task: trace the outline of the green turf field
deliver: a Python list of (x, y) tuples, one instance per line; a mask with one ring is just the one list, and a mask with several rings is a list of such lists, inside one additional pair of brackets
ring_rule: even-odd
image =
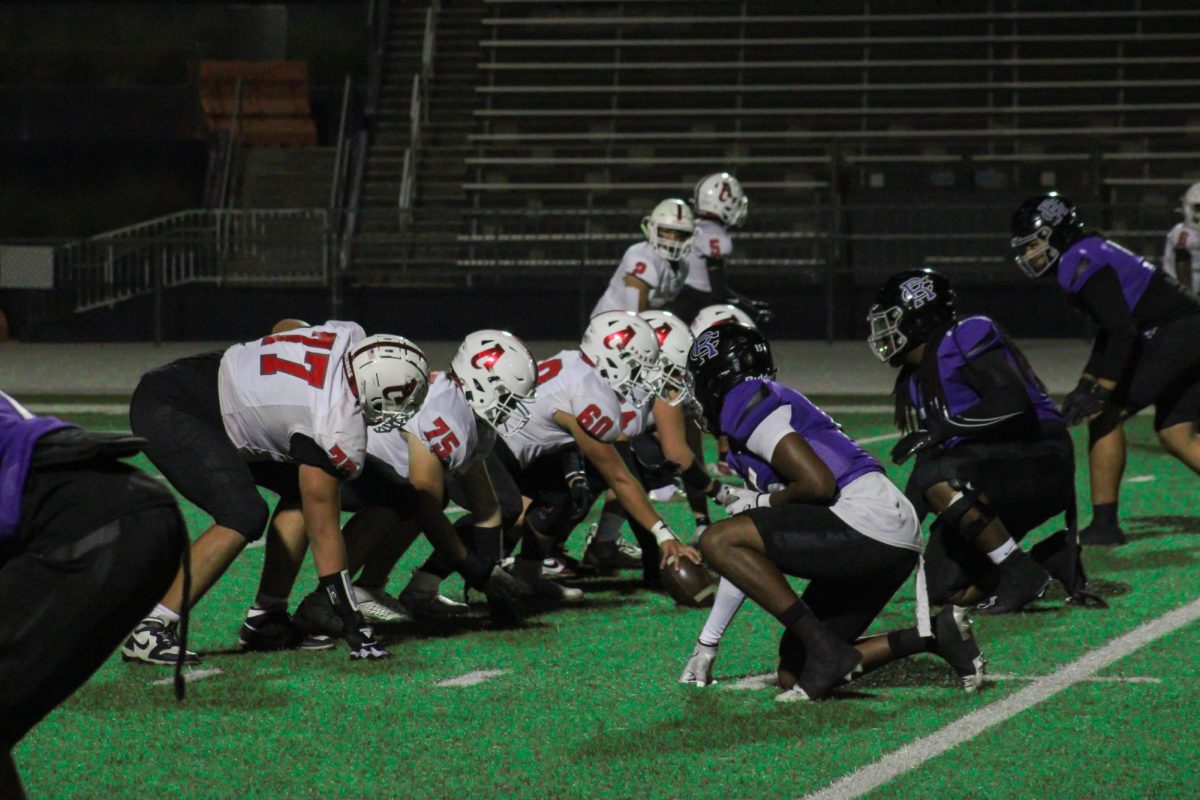
[[(707, 612), (675, 607), (667, 597), (640, 591), (636, 573), (578, 583), (588, 593), (583, 605), (530, 616), (523, 630), (492, 631), (483, 612), (453, 625), (385, 627), (393, 659), (352, 666), (344, 651), (241, 655), (236, 650), (238, 625), (255, 589), (263, 551), (250, 548), (194, 612), (191, 645), (205, 655), (200, 670), (219, 670), (189, 684), (187, 701), (175, 702), (165, 668), (123, 665), (117, 655), (23, 741), (14, 754), (32, 798), (342, 798), (793, 798), (807, 795), (971, 714), (999, 703), (1086, 653), (1200, 596), (1197, 478), (1159, 451), (1146, 416), (1129, 423), (1130, 449), (1122, 502), (1128, 545), (1085, 553), (1088, 571), (1112, 608), (1100, 611), (1064, 607), (1054, 594), (1029, 614), (976, 621), (976, 632), (997, 680), (975, 696), (962, 693), (941, 661), (925, 655), (874, 673), (819, 704), (776, 704), (773, 688), (738, 689), (738, 680), (774, 669), (778, 623), (748, 603), (729, 629), (716, 667), (722, 683), (702, 690), (675, 683)], [(882, 798), (1193, 798), (1199, 796), (1200, 625), (1191, 622), (1114, 662), (1091, 679), (1076, 683), (890, 780), (867, 795)], [(852, 435), (864, 439), (892, 432), (888, 413), (834, 414)], [(875, 625), (879, 631), (911, 624), (911, 582)], [(397, 591), (429, 549), (419, 542), (392, 577)], [(125, 427), (123, 417), (79, 414), (75, 419), (91, 427)], [(496, 673), (474, 685), (438, 687), (437, 683), (485, 669)], [(687, 505), (682, 500), (662, 506), (664, 515), (686, 532)], [(206, 517), (184, 504), (193, 535), (207, 526)], [(1081, 505), (1087, 509), (1086, 465), (1079, 457)], [(583, 527), (568, 545), (577, 556), (583, 548)], [(886, 457), (891, 440), (866, 445)], [(453, 596), (462, 586), (454, 577), (445, 586)], [(306, 565), (300, 587), (314, 582)], [(898, 483), (908, 470), (891, 468)], [(1056, 528), (1032, 533), (1030, 543)]]

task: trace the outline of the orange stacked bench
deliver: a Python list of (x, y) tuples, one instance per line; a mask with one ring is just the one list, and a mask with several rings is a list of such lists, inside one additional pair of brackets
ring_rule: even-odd
[(266, 62), (232, 61), (203, 61), (200, 66), (199, 86), (201, 106), (204, 112), (208, 129), (212, 133), (231, 129), (236, 112), (238, 79), (242, 82), (239, 130), (246, 145), (254, 147), (308, 147), (317, 145), (316, 127), (312, 117), (309, 96), (308, 62), (296, 61)]

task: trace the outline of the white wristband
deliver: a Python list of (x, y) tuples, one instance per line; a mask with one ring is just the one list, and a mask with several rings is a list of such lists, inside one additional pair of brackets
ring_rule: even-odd
[(756, 507), (761, 508), (766, 508), (771, 507), (771, 493), (767, 492), (768, 493), (760, 493), (756, 500)]
[(655, 538), (657, 543), (661, 545), (665, 542), (678, 539), (664, 521), (660, 520), (651, 527), (650, 531)]

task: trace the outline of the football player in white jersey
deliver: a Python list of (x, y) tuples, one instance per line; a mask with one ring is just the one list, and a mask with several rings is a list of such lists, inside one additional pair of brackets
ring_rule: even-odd
[(1167, 235), (1162, 264), (1163, 270), (1177, 279), (1181, 285), (1200, 295), (1200, 181), (1192, 185), (1182, 197), (1182, 206), (1183, 220), (1175, 225)]
[(671, 303), (682, 288), (688, 275), (688, 267), (685, 257), (692, 247), (694, 224), (693, 212), (684, 201), (678, 198), (661, 201), (642, 222), (642, 228), (647, 240), (630, 246), (625, 253), (606, 290), (591, 312), (593, 317), (606, 311), (621, 310), (638, 312), (651, 308), (661, 308)]
[[(340, 623), (353, 660), (386, 657), (356, 608), (346, 567), (346, 554), (340, 526), (339, 484), (358, 475), (366, 454), (366, 426), (399, 427), (418, 409), (428, 389), (428, 371), (423, 354), (405, 338), (382, 335), (368, 337), (357, 323), (332, 321), (272, 335), (215, 353), (182, 359), (144, 374), (131, 400), (130, 417), (133, 431), (147, 440), (146, 454), (179, 492), (213, 517), (214, 523), (192, 545), (190, 587), (182, 572), (152, 613), (133, 631), (121, 650), (126, 660), (171, 664), (180, 652), (174, 630), (186, 592), (189, 605), (199, 600), (249, 542), (260, 538), (269, 510), (256, 488), (297, 484), (320, 589)], [(287, 615), (285, 607), (263, 608), (264, 612)], [(187, 654), (189, 663), (198, 663), (198, 656)]]
[(753, 314), (758, 324), (765, 325), (772, 317), (769, 304), (742, 296), (728, 287), (725, 275), (725, 263), (734, 250), (729, 231), (740, 226), (747, 216), (749, 202), (737, 178), (725, 172), (706, 175), (695, 186), (692, 202), (696, 217), (695, 232), (692, 247), (686, 256), (688, 267), (685, 285), (671, 306), (671, 311), (690, 324), (699, 308), (716, 303), (735, 303)]
[(639, 387), (651, 396), (658, 390), (657, 340), (651, 327), (633, 312), (613, 311), (595, 316), (586, 330), (579, 350), (564, 350), (539, 363), (539, 387), (529, 423), (517, 433), (501, 435), (496, 447), (497, 460), (531, 502), (512, 533), (523, 542), (513, 572), (535, 597), (572, 601), (582, 598), (582, 591), (561, 586), (542, 576), (542, 562), (554, 542), (565, 540), (595, 499), (584, 472), (572, 456), (583, 456), (597, 471), (635, 522), (648, 529), (660, 545), (663, 562), (685, 557), (699, 564), (699, 553), (680, 542), (650, 504), (643, 489), (613, 445), (621, 435), (621, 400)]
[[(647, 489), (672, 485), (676, 475), (682, 476), (692, 508), (697, 537), (709, 523), (707, 497), (715, 498), (722, 487), (708, 476), (703, 463), (695, 455), (688, 441), (687, 428), (695, 426), (692, 400), (688, 386), (687, 358), (693, 339), (687, 325), (669, 311), (651, 310), (639, 314), (654, 330), (659, 346), (659, 370), (661, 378), (658, 394), (646, 403), (643, 390), (635, 390), (621, 402), (622, 437), (630, 442), (626, 463)], [(600, 519), (585, 551), (583, 564), (602, 570), (642, 567), (648, 585), (657, 585), (659, 558), (655, 541), (646, 530), (635, 522), (630, 524), (641, 547), (641, 557), (636, 564), (618, 546), (621, 527), (628, 515), (609, 491)]]
[[(356, 512), (345, 528), (349, 574), (363, 570), (354, 587), (355, 597), (367, 621), (396, 622), (433, 614), (466, 610), (466, 606), (437, 595), (438, 584), (453, 571), (461, 572), (469, 586), (485, 591), (498, 617), (512, 619), (506, 608), (518, 589), (511, 577), (497, 566), (501, 549), (500, 510), (484, 463), (493, 448), (497, 429), (517, 430), (526, 422), (536, 386), (536, 363), (526, 345), (509, 332), (488, 329), (468, 334), (453, 358), (449, 372), (435, 373), (423, 406), (401, 429), (369, 433), (366, 463), (360, 479), (342, 486), (342, 507)], [(420, 532), (426, 533), (436, 551), (398, 600), (387, 595), (384, 588), (395, 564)], [(312, 595), (302, 602), (296, 617), (308, 635), (301, 647), (318, 647), (339, 634), (327, 612), (311, 607)], [(446, 482), (453, 477), (463, 489), (462, 504), (471, 512), (474, 524), (459, 533), (445, 516)], [(286, 513), (285, 527), (302, 526), (295, 498), (283, 497), (276, 512), (276, 525)], [(265, 632), (249, 637), (257, 649), (267, 649), (273, 633)], [(272, 581), (289, 589), (282, 567)], [(299, 556), (291, 564), (290, 575), (300, 568)]]

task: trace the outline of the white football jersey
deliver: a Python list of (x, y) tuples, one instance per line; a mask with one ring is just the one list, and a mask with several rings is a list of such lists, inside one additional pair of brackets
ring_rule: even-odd
[(695, 234), (692, 248), (686, 258), (689, 267), (685, 284), (696, 290), (707, 293), (712, 291), (707, 262), (711, 258), (727, 258), (733, 251), (732, 241), (727, 231), (721, 223), (705, 218), (697, 218), (695, 224)]
[(554, 420), (555, 412), (562, 411), (573, 415), (582, 427), (598, 440), (608, 443), (615, 442), (621, 433), (621, 404), (613, 390), (578, 350), (565, 350), (539, 363), (536, 400), (530, 409), (531, 418), (525, 426), (513, 434), (502, 434), (506, 443), (523, 468), (542, 455), (562, 449), (574, 443), (574, 438)]
[(648, 308), (663, 308), (672, 302), (682, 289), (688, 276), (687, 259), (674, 264), (656, 252), (647, 241), (643, 241), (628, 247), (606, 290), (591, 312), (592, 317), (607, 311), (622, 310), (637, 312), (637, 307), (631, 307), (627, 299), (629, 287), (624, 284), (625, 277), (632, 276), (649, 284)]
[(1186, 287), (1195, 293), (1200, 294), (1200, 230), (1181, 221), (1174, 226), (1167, 236), (1162, 263), (1163, 271), (1174, 277), (1179, 278), (1176, 261), (1177, 257), (1177, 250), (1184, 250), (1190, 255), (1190, 285)]
[(330, 321), (319, 325), (294, 330), (231, 347), (223, 354), (219, 374), (219, 398), (226, 434), (247, 461), (268, 460), (288, 462), (292, 435), (301, 434), (315, 440), (347, 479), (360, 473), (366, 453), (366, 423), (353, 395), (343, 367), (345, 353), (367, 334), (354, 322)]
[(439, 373), (430, 384), (429, 392), (419, 411), (402, 429), (382, 433), (372, 430), (368, 433), (367, 449), (369, 454), (385, 462), (401, 476), (407, 478), (409, 474), (409, 447), (404, 432), (414, 435), (440, 460), (447, 474), (454, 476), (461, 475), (474, 463), (486, 459), (494, 446), (495, 430), (473, 413), (460, 386), (446, 373)]
[[(621, 401), (621, 427), (623, 435), (631, 439), (653, 428), (653, 414), (654, 402), (653, 397), (646, 401), (647, 392), (642, 386), (635, 386), (628, 397)], [(639, 404), (645, 400), (644, 404)]]

